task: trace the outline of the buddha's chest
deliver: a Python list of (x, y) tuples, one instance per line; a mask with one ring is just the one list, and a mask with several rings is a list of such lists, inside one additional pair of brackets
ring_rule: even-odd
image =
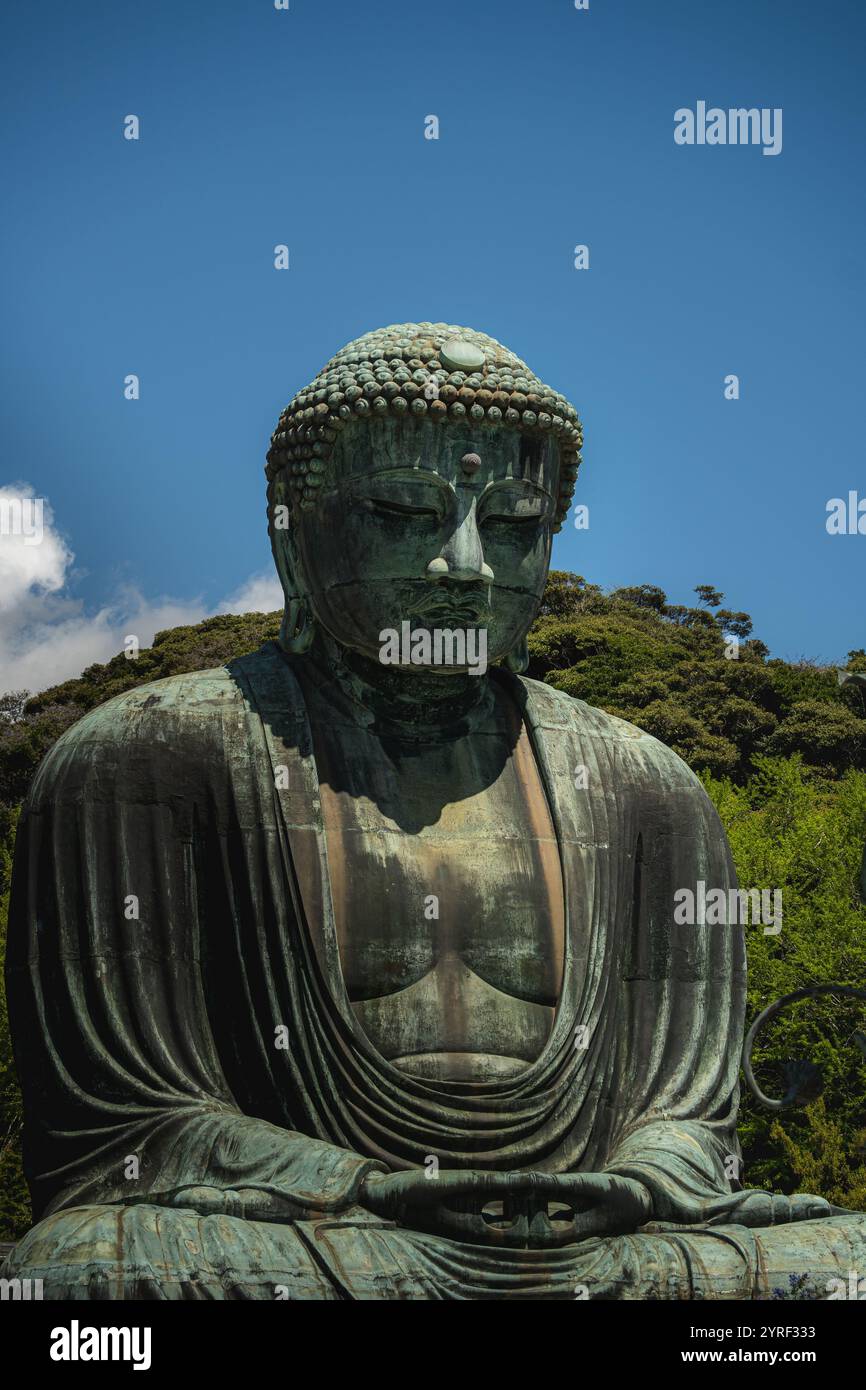
[(409, 835), (367, 806), (353, 826), (326, 824), (330, 876), (343, 976), (352, 1001), (405, 990), (448, 959), (458, 960), (498, 990), (545, 1004), (555, 1004), (562, 972), (561, 889), (558, 852), (554, 836), (538, 837), (528, 818), (511, 816), (492, 788), (457, 806), (445, 808), (438, 824)]
[(344, 982), (357, 1017), (378, 1049), (405, 1069), (422, 1075), (476, 1079), (525, 1066), (539, 1054), (549, 1033), (561, 985), (564, 959), (564, 907), (559, 851), (543, 789), (525, 733), (514, 744), (489, 742), (473, 749), (418, 752), (409, 757), (385, 758), (362, 745), (344, 763), (343, 787), (322, 777), (321, 794), (335, 922)]

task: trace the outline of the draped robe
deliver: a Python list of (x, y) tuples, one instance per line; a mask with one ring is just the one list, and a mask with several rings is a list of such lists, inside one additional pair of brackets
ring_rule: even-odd
[[(403, 1074), (376, 1052), (354, 1017), (342, 979), (311, 730), (291, 658), (268, 644), (221, 669), (172, 677), (125, 693), (86, 715), (58, 740), (37, 773), (18, 831), (10, 919), (6, 986), (25, 1105), (25, 1164), (38, 1222), (7, 1262), (6, 1275), (42, 1277), (47, 1297), (453, 1298), (541, 1297), (754, 1297), (799, 1273), (807, 1245), (809, 1270), (843, 1275), (866, 1255), (866, 1217), (832, 1218), (758, 1234), (738, 1225), (687, 1229), (670, 1223), (676, 1197), (709, 1198), (729, 1193), (736, 1157), (737, 1077), (745, 1007), (745, 953), (741, 927), (674, 924), (674, 891), (735, 885), (725, 833), (698, 779), (673, 752), (633, 726), (542, 684), (495, 671), (523, 712), (559, 842), (566, 911), (565, 970), (553, 1030), (539, 1058), (519, 1075), (462, 1092)], [(593, 1238), (554, 1251), (492, 1249), (415, 1231), (363, 1209), (358, 1194), (367, 1173), (421, 1167), (433, 1155), (443, 1168), (615, 1172), (641, 1180), (652, 1194), (654, 1224), (631, 1236)]]

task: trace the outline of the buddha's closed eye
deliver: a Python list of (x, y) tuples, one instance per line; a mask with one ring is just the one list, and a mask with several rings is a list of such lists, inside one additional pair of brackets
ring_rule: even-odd
[(368, 506), (374, 511), (381, 514), (392, 516), (422, 516), (438, 520), (440, 513), (435, 507), (418, 503), (410, 503), (377, 497), (364, 499)]
[(497, 499), (495, 503), (483, 509), (479, 524), (484, 529), (504, 527), (538, 527), (547, 517), (547, 508), (541, 499), (521, 499), (517, 501)]
[(479, 504), (479, 526), (487, 528), (522, 526), (527, 527), (538, 526), (549, 516), (551, 500), (548, 495), (527, 485), (521, 486), (510, 483), (500, 483), (493, 486)]
[(540, 513), (487, 512), (479, 523), (486, 527), (489, 523), (515, 525), (537, 525), (544, 519)]

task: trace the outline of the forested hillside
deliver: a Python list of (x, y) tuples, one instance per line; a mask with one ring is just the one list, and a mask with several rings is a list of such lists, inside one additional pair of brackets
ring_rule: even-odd
[[(723, 608), (724, 598), (709, 585), (698, 585), (696, 606), (671, 605), (661, 590), (649, 584), (608, 593), (572, 574), (553, 572), (530, 640), (530, 675), (628, 719), (669, 744), (702, 776), (730, 837), (742, 885), (783, 890), (784, 925), (777, 937), (747, 927), (750, 974), (750, 1017), (781, 994), (805, 984), (829, 981), (866, 985), (866, 908), (860, 903), (859, 878), (866, 831), (866, 684), (804, 660), (792, 664), (771, 658), (764, 644), (752, 636), (749, 615)], [(808, 1058), (820, 1067), (821, 1083), (777, 1119), (744, 1098), (741, 1126), (747, 1184), (819, 1193), (842, 1205), (866, 1209), (866, 1058), (853, 1035), (866, 1027), (866, 1004), (827, 997), (798, 1006), (772, 1026), (755, 1061), (765, 1091), (781, 1094), (790, 1062)], [(121, 655), (29, 700), (21, 691), (0, 695), (0, 946), (3, 941), (17, 811), (37, 764), (57, 737), (87, 710), (132, 686), (174, 674), (218, 665), (277, 635), (279, 615), (222, 616), (162, 633), (133, 662)], [(4, 1009), (0, 1009), (0, 1240), (21, 1233), (30, 1219), (20, 1166), (20, 1106)], [(866, 674), (866, 651), (849, 653), (846, 672)]]

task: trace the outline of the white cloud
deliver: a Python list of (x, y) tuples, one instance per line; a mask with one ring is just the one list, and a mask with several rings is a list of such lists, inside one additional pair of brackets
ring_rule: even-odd
[(62, 588), (73, 557), (64, 540), (54, 528), (52, 511), (45, 499), (37, 499), (25, 482), (0, 487), (0, 615), (12, 611), (21, 603), (43, 595), (53, 594)]
[[(256, 574), (212, 609), (199, 598), (182, 600), (165, 597), (151, 601), (132, 586), (122, 589), (113, 602), (92, 613), (68, 592), (74, 554), (56, 527), (54, 515), (47, 501), (42, 504), (41, 528), (30, 502), (36, 494), (25, 481), (0, 487), (0, 692), (19, 688), (35, 692), (78, 675), (90, 664), (104, 662), (123, 650), (124, 638), (134, 633), (142, 647), (149, 645), (158, 630), (194, 623), (218, 613), (270, 612), (282, 607), (282, 595), (276, 575)], [(41, 529), (41, 540), (33, 542)]]
[(271, 612), (283, 608), (283, 593), (276, 574), (260, 574), (251, 576), (238, 590), (223, 601), (216, 611), (222, 613), (242, 614), (248, 612)]

